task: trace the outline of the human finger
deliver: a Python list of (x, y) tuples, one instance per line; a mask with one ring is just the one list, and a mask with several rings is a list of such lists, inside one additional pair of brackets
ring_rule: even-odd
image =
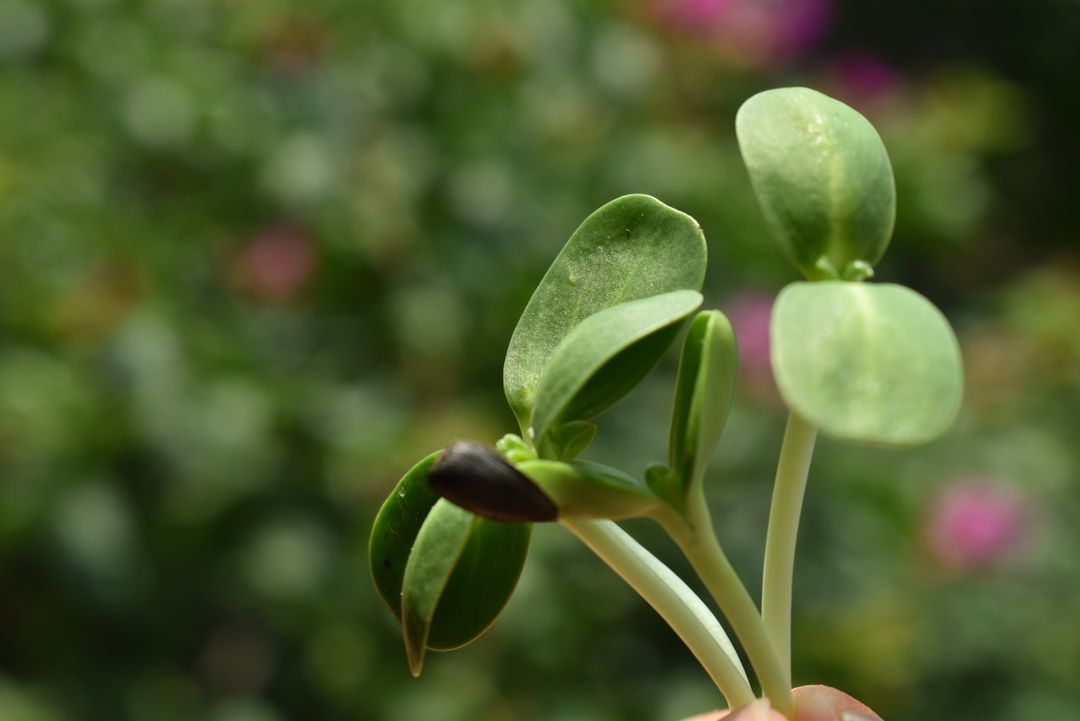
[(847, 694), (834, 688), (822, 685), (809, 685), (793, 689), (797, 721), (882, 721), (881, 717), (864, 704)]

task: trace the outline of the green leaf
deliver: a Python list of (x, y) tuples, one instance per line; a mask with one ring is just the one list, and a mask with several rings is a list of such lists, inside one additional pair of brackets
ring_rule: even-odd
[(471, 536), (444, 591), (437, 607), (427, 644), (430, 649), (445, 651), (456, 649), (469, 643), (486, 631), (502, 611), (516, 587), (527, 556), (532, 528), (530, 524), (509, 524), (478, 517), (474, 523)]
[(685, 505), (686, 488), (681, 476), (666, 464), (654, 463), (647, 466), (644, 474), (646, 483), (653, 493), (670, 505), (681, 511)]
[(520, 319), (509, 344), (504, 369), (504, 391), (524, 434), (528, 428), (535, 397), (546, 362), (564, 337), (584, 319), (604, 309), (623, 302), (683, 289), (701, 290), (706, 266), (706, 247), (703, 235), (695, 219), (646, 195), (630, 195), (616, 199), (592, 213), (573, 234), (539, 284)]
[(535, 452), (521, 437), (514, 434), (506, 434), (496, 442), (496, 450), (502, 454), (510, 462), (515, 465), (528, 460), (533, 460), (537, 457)]
[(736, 116), (736, 129), (740, 147), (753, 186), (769, 226), (791, 260), (808, 278), (857, 280), (868, 276), (889, 244), (895, 220), (895, 185), (887, 151), (873, 126), (855, 110), (827, 96), (806, 88), (782, 88), (759, 93), (745, 102)]
[(587, 519), (601, 518), (615, 520), (646, 515), (660, 503), (659, 499), (647, 485), (615, 469), (596, 463), (579, 460), (568, 462), (548, 460), (537, 460), (524, 463), (519, 466), (520, 471), (531, 478), (558, 506), (560, 517)]
[(691, 323), (684, 342), (677, 380), (669, 447), (669, 463), (682, 479), (685, 493), (699, 484), (729, 416), (733, 400), (738, 359), (735, 335), (729, 320), (718, 310), (700, 312)]
[(433, 619), (443, 593), (456, 566), (464, 553), (477, 517), (445, 500), (440, 500), (427, 517), (408, 560), (402, 585), (402, 623), (409, 666), (414, 676), (420, 675)]
[(554, 457), (559, 460), (570, 461), (583, 453), (594, 438), (598, 429), (596, 425), (587, 421), (570, 421), (559, 426), (549, 436), (551, 444), (554, 450)]
[(552, 353), (537, 389), (531, 427), (538, 449), (544, 454), (547, 434), (560, 422), (584, 420), (594, 417), (614, 403), (633, 388), (660, 359), (679, 330), (679, 323), (701, 304), (702, 296), (695, 291), (681, 290), (618, 304), (586, 318), (569, 333)]
[(788, 407), (827, 434), (843, 440), (890, 446), (911, 446), (932, 440), (950, 427), (959, 411), (963, 382), (959, 345), (946, 319), (930, 302), (910, 289), (898, 285), (839, 282), (793, 283), (780, 292), (771, 321), (772, 364), (780, 392)]
[(427, 649), (450, 650), (468, 644), (487, 629), (505, 605), (518, 581), (527, 551), (532, 526), (524, 524), (505, 524), (478, 517), (444, 499), (434, 505), (420, 529), (405, 569), (401, 593), (402, 621), (407, 655), (411, 671), (416, 677), (420, 674)]
[(375, 519), (369, 542), (369, 564), (377, 592), (400, 622), (401, 618), (401, 595), (402, 581), (410, 551), (428, 514), (439, 498), (428, 486), (427, 473), (443, 451), (437, 451), (427, 456), (406, 473), (385, 501)]
[(524, 524), (504, 524), (479, 518), (441, 499), (429, 488), (428, 473), (444, 451), (438, 451), (424, 458), (403, 476), (376, 516), (369, 544), (369, 562), (377, 591), (405, 629), (408, 656), (414, 673), (419, 673), (425, 648), (447, 650), (464, 645), (482, 633), (499, 614), (516, 584), (527, 550), (531, 526)]

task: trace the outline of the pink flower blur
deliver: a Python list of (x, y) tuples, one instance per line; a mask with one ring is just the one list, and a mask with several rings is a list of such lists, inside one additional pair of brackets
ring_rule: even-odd
[(674, 31), (697, 37), (720, 52), (741, 63), (759, 67), (766, 67), (782, 63), (800, 55), (814, 45), (827, 28), (833, 0), (653, 0), (654, 13), (660, 23)]
[(859, 50), (850, 50), (836, 55), (826, 64), (821, 82), (827, 94), (839, 99), (864, 113), (877, 114), (886, 112), (889, 107), (899, 102), (904, 83), (898, 71), (874, 54)]
[(241, 284), (252, 295), (265, 300), (287, 300), (296, 294), (307, 282), (314, 268), (315, 256), (312, 242), (308, 236), (293, 228), (286, 226), (273, 226), (261, 232), (252, 239), (240, 258), (238, 270)]
[(930, 551), (942, 565), (957, 570), (969, 570), (987, 566), (1005, 558), (1020, 548), (1026, 539), (1028, 527), (1024, 504), (1015, 492), (990, 479), (982, 478), (962, 478), (950, 485), (933, 504), (928, 524), (927, 540)]
[(744, 290), (732, 297), (725, 305), (725, 312), (731, 322), (736, 335), (739, 357), (739, 373), (756, 386), (771, 387), (772, 381), (769, 332), (771, 315), (774, 299), (772, 295), (756, 290)]

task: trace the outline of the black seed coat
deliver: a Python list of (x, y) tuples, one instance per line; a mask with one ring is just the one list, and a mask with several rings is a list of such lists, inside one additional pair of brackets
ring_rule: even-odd
[(457, 505), (484, 517), (503, 522), (541, 522), (557, 520), (558, 512), (556, 505), (533, 481), (519, 471), (497, 451), (474, 442), (461, 441), (451, 444), (428, 472), (428, 482), (433, 491)]

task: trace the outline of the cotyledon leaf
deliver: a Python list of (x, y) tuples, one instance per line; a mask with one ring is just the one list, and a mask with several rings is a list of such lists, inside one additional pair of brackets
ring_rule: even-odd
[(531, 536), (532, 525), (523, 523), (504, 523), (479, 517), (474, 522), (469, 540), (439, 600), (431, 627), (427, 643), (428, 648), (441, 651), (453, 650), (469, 643), (480, 635), (495, 621), (514, 591), (525, 563)]
[[(496, 617), (514, 588), (526, 556), (531, 526), (527, 524), (504, 524), (477, 517), (463, 509), (459, 515), (442, 510), (433, 522), (431, 517), (439, 503), (460, 510), (439, 497), (429, 488), (428, 476), (432, 467), (444, 452), (438, 451), (427, 456), (406, 473), (385, 502), (375, 520), (369, 543), (369, 562), (377, 591), (403, 626), (403, 594), (408, 566), (441, 567), (449, 572), (435, 601), (434, 616), (421, 614), (421, 629), (413, 612), (411, 641), (415, 643), (418, 632), (425, 640), (426, 648), (446, 650), (464, 645), (484, 631)], [(446, 524), (453, 526), (455, 520), (468, 528), (462, 545), (441, 545), (430, 539), (421, 544), (420, 538), (429, 523), (435, 530), (428, 531), (429, 536), (441, 535), (446, 538)], [(423, 658), (423, 649), (409, 651), (416, 673)], [(414, 571), (410, 578), (431, 580), (430, 571)], [(414, 599), (425, 584), (421, 583), (411, 594)]]
[(895, 183), (885, 146), (869, 121), (852, 108), (817, 91), (799, 87), (768, 90), (747, 99), (736, 115), (736, 130), (739, 144), (756, 195), (768, 224), (791, 260), (808, 278), (857, 280), (869, 275), (891, 239), (895, 218)]
[(693, 218), (647, 195), (629, 195), (614, 199), (591, 214), (576, 230), (552, 264), (521, 315), (510, 342), (504, 366), (504, 390), (510, 406), (518, 420), (524, 434), (527, 430), (544, 365), (564, 337), (585, 318), (619, 303), (683, 289), (701, 290), (706, 266), (706, 245), (701, 229)]
[(734, 394), (738, 357), (735, 335), (730, 322), (720, 311), (710, 310), (699, 313), (690, 324), (684, 341), (677, 379), (669, 445), (669, 464), (681, 478), (684, 494), (700, 481), (730, 414)]
[(958, 342), (945, 317), (926, 298), (900, 285), (834, 281), (790, 284), (778, 295), (770, 329), (772, 362), (780, 393), (790, 409), (829, 435), (846, 441), (891, 446), (912, 446), (932, 440), (949, 428), (959, 411), (963, 388), (962, 366)]
[(427, 649), (450, 650), (467, 644), (485, 631), (499, 614), (517, 584), (528, 548), (531, 526), (527, 524), (507, 524), (479, 517), (441, 498), (432, 508), (416, 538), (405, 569), (401, 593), (402, 623), (408, 660), (413, 675), (420, 674)]
[(375, 519), (369, 541), (369, 563), (376, 590), (400, 622), (401, 616), (401, 594), (402, 580), (407, 560), (418, 533), (432, 507), (440, 498), (429, 486), (427, 476), (429, 470), (443, 451), (437, 451), (425, 457), (405, 474), (385, 501)]
[(537, 389), (531, 427), (538, 449), (544, 454), (546, 435), (561, 421), (588, 420), (610, 406), (633, 388), (659, 360), (679, 330), (679, 324), (702, 303), (702, 295), (695, 291), (681, 290), (618, 304), (586, 318), (567, 335), (551, 355)]
[(463, 556), (477, 516), (443, 499), (434, 506), (426, 519), (408, 560), (402, 584), (402, 625), (409, 667), (415, 677), (420, 675), (428, 645), (431, 627), (438, 604), (459, 560)]
[(547, 439), (552, 451), (552, 455), (555, 459), (567, 461), (572, 460), (584, 452), (595, 437), (598, 427), (593, 423), (586, 421), (568, 421), (557, 426), (552, 433), (548, 434)]

